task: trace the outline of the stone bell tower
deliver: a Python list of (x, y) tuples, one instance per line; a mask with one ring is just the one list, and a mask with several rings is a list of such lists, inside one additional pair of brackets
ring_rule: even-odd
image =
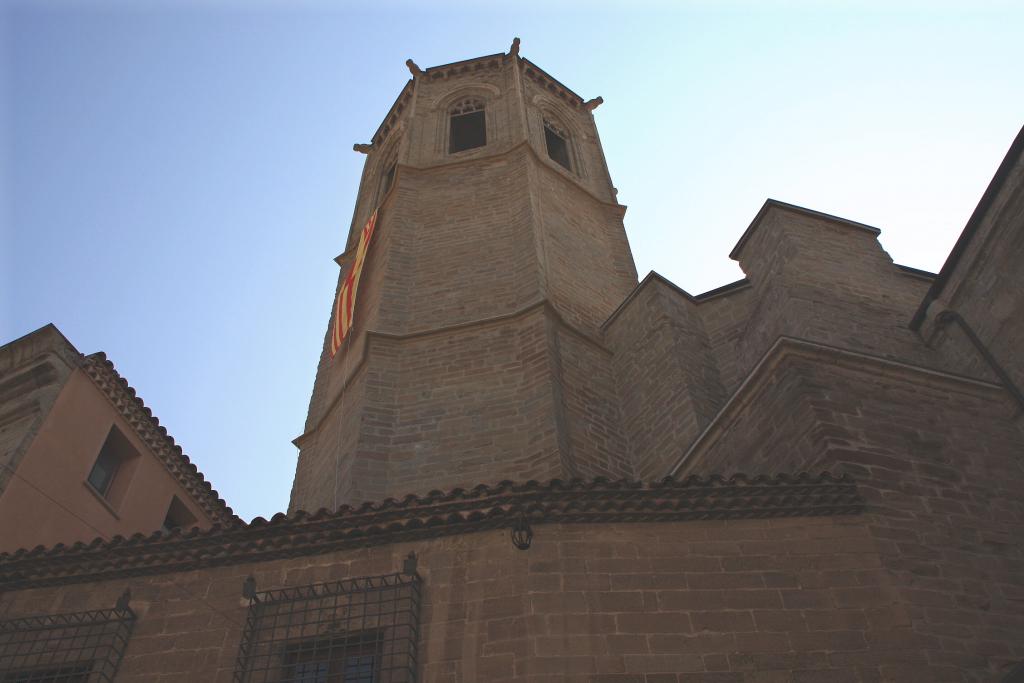
[(626, 208), (617, 203), (593, 117), (599, 98), (587, 102), (519, 54), (517, 38), (510, 51), (422, 70), (410, 60), (411, 77), (369, 143), (355, 148), (367, 155), (345, 252), (338, 257), (342, 280), (351, 264), (360, 229), (377, 206), (380, 216), (359, 287), (353, 332), (333, 359), (325, 340), (303, 435), (295, 440), (300, 452), (289, 510), (310, 510), (497, 481), (630, 475), (609, 355), (600, 338), (600, 326), (638, 283), (622, 220)]

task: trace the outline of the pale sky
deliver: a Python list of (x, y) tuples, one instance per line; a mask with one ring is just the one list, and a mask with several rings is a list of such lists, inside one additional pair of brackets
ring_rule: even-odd
[(43, 2), (0, 3), (0, 144), (0, 344), (53, 321), (82, 352), (105, 351), (236, 512), (246, 519), (286, 509), (297, 454), (290, 441), (301, 432), (337, 277), (334, 257), (342, 250), (363, 159), (350, 146), (368, 140), (409, 75), (405, 58), (425, 67), (507, 50), (514, 35), (522, 38), (522, 53), (586, 99), (601, 95), (606, 102), (595, 114), (641, 277), (654, 269), (695, 295), (743, 276), (727, 254), (765, 199), (771, 197), (876, 226), (883, 246), (898, 263), (937, 272), (1024, 119), (1023, 6), (1019, 3), (592, 3), (524, 2), (483, 5), (450, 2), (349, 4), (318, 2)]

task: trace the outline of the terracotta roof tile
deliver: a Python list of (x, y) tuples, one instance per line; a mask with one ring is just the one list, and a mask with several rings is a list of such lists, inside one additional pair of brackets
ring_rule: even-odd
[(855, 514), (863, 510), (863, 502), (850, 478), (824, 475), (731, 476), (690, 477), (680, 480), (668, 478), (649, 484), (628, 480), (612, 481), (605, 479), (515, 483), (507, 481), (494, 485), (416, 495), (337, 509), (274, 515), (270, 520), (257, 517), (248, 525), (237, 522), (205, 530), (176, 531), (103, 540), (0, 554), (0, 591), (32, 586), (188, 570), (201, 567), (260, 561), (506, 527), (524, 514), (533, 524), (559, 523), (643, 522), (791, 517)]
[(84, 356), (81, 367), (118, 410), (140, 438), (158, 458), (172, 476), (179, 482), (215, 523), (229, 525), (242, 523), (171, 436), (129, 384), (117, 371), (113, 364), (102, 351)]

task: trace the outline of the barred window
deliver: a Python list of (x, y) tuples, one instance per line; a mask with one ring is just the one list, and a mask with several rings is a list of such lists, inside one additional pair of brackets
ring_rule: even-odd
[(416, 680), (421, 580), (416, 572), (414, 560), (407, 560), (402, 573), (354, 579), (260, 592), (248, 581), (245, 593), (250, 599), (249, 611), (234, 678), (239, 683), (412, 683)]
[(16, 619), (0, 622), (0, 683), (94, 683), (115, 681), (115, 676), (136, 618), (128, 604), (127, 592), (114, 609)]
[(454, 153), (486, 145), (486, 130), (485, 107), (482, 100), (474, 98), (468, 98), (458, 102), (449, 109), (449, 153)]

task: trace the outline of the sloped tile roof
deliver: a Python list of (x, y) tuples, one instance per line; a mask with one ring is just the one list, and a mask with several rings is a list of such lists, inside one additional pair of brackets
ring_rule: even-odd
[(117, 371), (113, 364), (102, 351), (84, 357), (80, 367), (106, 396), (141, 439), (167, 469), (215, 523), (225, 525), (242, 524), (240, 520), (184, 452), (129, 384)]
[(850, 478), (824, 475), (731, 476), (689, 477), (679, 480), (669, 478), (649, 484), (628, 480), (612, 481), (605, 479), (515, 483), (507, 481), (495, 485), (416, 495), (330, 511), (281, 513), (268, 520), (258, 517), (249, 524), (218, 525), (211, 529), (143, 535), (44, 548), (0, 554), (0, 591), (32, 586), (189, 570), (203, 567), (268, 560), (507, 527), (524, 515), (532, 524), (563, 523), (645, 522), (796, 517), (856, 514), (863, 510), (863, 502)]

